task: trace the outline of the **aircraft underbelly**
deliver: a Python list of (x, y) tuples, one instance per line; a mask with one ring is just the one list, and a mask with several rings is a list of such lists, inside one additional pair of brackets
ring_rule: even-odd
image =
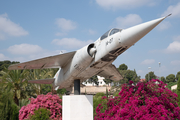
[(83, 77), (79, 77), (78, 75), (84, 71), (89, 65), (92, 61), (93, 59), (87, 52), (87, 47), (85, 47), (77, 51), (73, 58), (72, 59), (72, 60), (68, 65), (63, 68), (61, 69), (63, 69), (61, 74), (60, 75), (62, 76), (57, 85), (58, 85), (63, 88), (65, 88), (69, 87), (73, 85), (75, 79), (79, 79), (82, 80), (85, 78)]

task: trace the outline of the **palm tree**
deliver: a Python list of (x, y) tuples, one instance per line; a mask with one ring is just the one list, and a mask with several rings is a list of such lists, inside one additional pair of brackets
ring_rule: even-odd
[(29, 73), (27, 70), (13, 70), (9, 71), (7, 70), (3, 70), (5, 71), (0, 71), (0, 73), (2, 76), (0, 83), (1, 84), (3, 89), (11, 91), (13, 94), (13, 99), (16, 104), (19, 105), (19, 100), (27, 98), (29, 98), (30, 93), (27, 93), (31, 91), (32, 90), (28, 89), (30, 85), (29, 83), (28, 85), (27, 79), (26, 79)]
[[(53, 78), (57, 70), (53, 69), (33, 69), (35, 70), (30, 70), (30, 74), (29, 74), (27, 79), (30, 80), (35, 80), (42, 79)], [(46, 93), (46, 92), (42, 90), (46, 90), (42, 88), (46, 87), (51, 88), (52, 86), (51, 85), (37, 84), (33, 84), (35, 91), (36, 89), (36, 93), (37, 95), (41, 94)]]
[(13, 94), (12, 92), (8, 90), (4, 90), (1, 85), (0, 88), (0, 120), (18, 120), (19, 111), (19, 107), (14, 103), (13, 98)]

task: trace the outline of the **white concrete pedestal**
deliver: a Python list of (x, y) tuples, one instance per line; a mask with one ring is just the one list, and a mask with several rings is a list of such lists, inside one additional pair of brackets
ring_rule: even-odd
[(93, 96), (91, 95), (75, 95), (71, 96), (63, 96), (62, 103), (62, 108), (63, 106), (62, 113), (62, 117), (63, 119), (61, 120), (93, 120)]

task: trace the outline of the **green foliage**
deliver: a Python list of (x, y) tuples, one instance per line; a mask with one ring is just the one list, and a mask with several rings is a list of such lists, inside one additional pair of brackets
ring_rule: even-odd
[(86, 88), (85, 89), (85, 95), (87, 95)]
[(180, 76), (180, 71), (178, 72), (177, 72), (176, 76), (176, 80), (178, 80)]
[(114, 92), (113, 96), (118, 96), (119, 94), (119, 92)]
[(173, 92), (177, 94), (177, 89), (172, 89), (174, 90), (170, 90)]
[(58, 94), (63, 95), (68, 91), (64, 88), (62, 89), (58, 89), (57, 92)]
[(145, 80), (148, 81), (152, 79), (156, 79), (156, 74), (155, 76), (154, 72), (150, 71), (152, 72), (149, 72), (149, 73), (145, 75)]
[(32, 93), (34, 92), (30, 90), (32, 90), (29, 85), (30, 85), (27, 81), (26, 79), (29, 73), (27, 70), (13, 70), (9, 71), (7, 70), (3, 70), (5, 71), (0, 71), (0, 73), (2, 76), (2, 81), (0, 81), (0, 84), (2, 84), (2, 88), (4, 89), (11, 90), (9, 91), (13, 92), (13, 99), (16, 104), (19, 105), (19, 100), (28, 98), (31, 96), (29, 96), (30, 94), (28, 93)]
[(13, 99), (13, 95), (11, 91), (1, 89), (3, 88), (1, 86), (0, 95), (0, 120), (18, 120), (19, 110), (18, 106), (14, 103)]
[(103, 79), (104, 82), (109, 85), (109, 83), (113, 82), (112, 81), (111, 79)]
[(167, 83), (171, 82), (175, 82), (175, 75), (174, 74), (170, 74), (166, 77), (166, 81)]
[(107, 87), (106, 88), (106, 97), (108, 98), (109, 95)]
[(20, 63), (15, 61), (12, 62), (8, 60), (4, 60), (6, 61), (0, 61), (0, 71), (1, 71), (8, 68), (11, 64), (13, 64)]
[[(107, 101), (107, 99), (102, 99), (103, 95), (104, 96), (106, 95), (103, 93), (97, 93), (93, 98), (93, 113), (95, 117), (96, 113), (96, 109), (99, 104), (104, 103), (102, 104), (106, 105)], [(104, 112), (105, 110), (107, 107), (107, 106), (104, 106), (103, 108)]]
[(166, 81), (165, 77), (162, 76), (161, 79), (162, 82), (166, 83)]
[(180, 77), (179, 77), (177, 85), (177, 90), (178, 100), (178, 104), (180, 108)]
[(177, 84), (177, 82), (170, 82), (167, 84), (167, 88), (171, 90), (171, 88), (172, 86)]
[(121, 64), (119, 67), (119, 70), (127, 70), (128, 68), (129, 67), (125, 64)]
[(46, 84), (42, 84), (41, 87), (41, 93), (45, 95), (50, 92), (52, 91), (52, 85)]
[(19, 100), (19, 106), (20, 108), (24, 106), (25, 106), (30, 103), (29, 99), (27, 98), (25, 99), (23, 99)]
[(123, 79), (119, 81), (119, 84), (122, 84), (129, 83), (130, 80), (134, 82), (135, 83), (136, 83), (140, 80), (140, 76), (138, 76), (135, 70), (119, 70), (120, 74), (122, 75)]
[(96, 98), (100, 97), (105, 96), (105, 94), (101, 92), (97, 93), (95, 96)]
[[(32, 70), (29, 70), (29, 74), (27, 78), (27, 80), (37, 80), (42, 79), (53, 78), (55, 74), (56, 71), (57, 73), (57, 69), (36, 69)], [(32, 84), (30, 85), (34, 88), (36, 95), (43, 94), (48, 94), (46, 93), (51, 92), (52, 88), (52, 85), (38, 84)]]
[(49, 120), (50, 119), (49, 115), (50, 117), (50, 111), (45, 108), (39, 108), (39, 109), (34, 111), (34, 115), (32, 115), (30, 116), (30, 120)]
[(88, 82), (91, 83), (95, 83), (96, 85), (100, 85), (99, 84), (98, 80), (97, 75), (94, 76), (88, 79)]

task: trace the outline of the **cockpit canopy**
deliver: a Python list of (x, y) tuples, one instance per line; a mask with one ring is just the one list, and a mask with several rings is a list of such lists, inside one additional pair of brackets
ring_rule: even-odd
[(120, 29), (115, 28), (111, 29), (101, 36), (100, 40), (102, 40), (108, 37), (109, 36), (110, 36), (118, 32), (121, 32), (123, 30), (121, 29)]

